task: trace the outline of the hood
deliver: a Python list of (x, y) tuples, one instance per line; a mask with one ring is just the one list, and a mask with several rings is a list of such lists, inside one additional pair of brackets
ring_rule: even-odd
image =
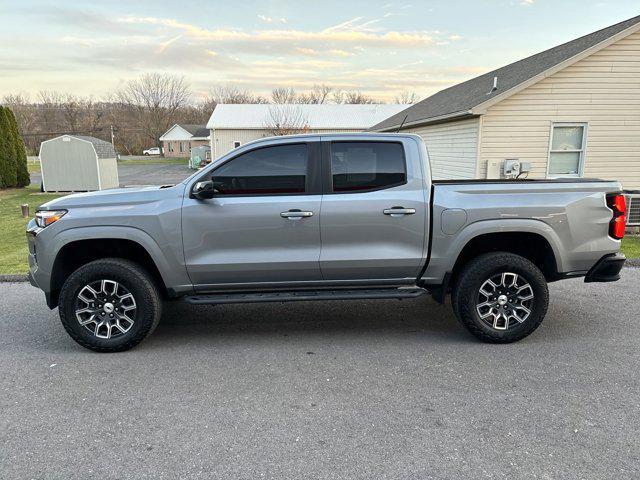
[(177, 190), (184, 191), (184, 184), (179, 184), (174, 186), (146, 186), (121, 188), (72, 194), (50, 201), (40, 206), (39, 209), (44, 210), (49, 210), (66, 209), (78, 207), (95, 207), (125, 205), (132, 205), (156, 202), (163, 199), (178, 194)]

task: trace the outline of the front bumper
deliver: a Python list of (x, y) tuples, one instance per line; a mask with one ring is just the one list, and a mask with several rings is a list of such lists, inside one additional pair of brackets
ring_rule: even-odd
[(620, 280), (620, 272), (626, 260), (625, 254), (620, 253), (616, 253), (614, 254), (609, 254), (604, 256), (589, 270), (585, 277), (585, 282), (610, 282)]

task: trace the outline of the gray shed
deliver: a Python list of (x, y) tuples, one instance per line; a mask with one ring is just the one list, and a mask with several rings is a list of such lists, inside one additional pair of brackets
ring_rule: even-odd
[(41, 164), (43, 187), (45, 191), (89, 191), (119, 187), (117, 159), (117, 153), (111, 144), (103, 140), (89, 136), (75, 135), (63, 135), (41, 143), (39, 156)]

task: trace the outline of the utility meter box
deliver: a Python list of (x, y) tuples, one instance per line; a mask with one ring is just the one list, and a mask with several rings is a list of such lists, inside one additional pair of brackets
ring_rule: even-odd
[(504, 178), (516, 178), (520, 173), (521, 169), (521, 165), (519, 159), (506, 159), (503, 163), (503, 169), (502, 173)]

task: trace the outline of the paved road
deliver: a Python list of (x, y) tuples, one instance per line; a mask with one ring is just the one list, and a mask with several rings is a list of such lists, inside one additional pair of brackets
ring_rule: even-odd
[(553, 284), (551, 311), (542, 327), (522, 343), (499, 346), (481, 344), (470, 338), (454, 320), (449, 310), (425, 297), (409, 301), (371, 301), (200, 307), (170, 304), (156, 333), (134, 351), (112, 355), (91, 353), (71, 342), (37, 290), (25, 284), (0, 284), (0, 476), (4, 478), (114, 478), (276, 478), (376, 478), (481, 478), (600, 479), (637, 478), (640, 474), (640, 323), (639, 318), (640, 270), (625, 269), (623, 280), (615, 284), (582, 284), (579, 279)]
[[(119, 180), (121, 186), (149, 185), (155, 185), (176, 184), (194, 172), (194, 170), (189, 169), (185, 161), (185, 165), (165, 164), (153, 164), (139, 165), (127, 164), (118, 166)], [(31, 173), (31, 183), (35, 185), (40, 185), (42, 176), (38, 173)]]

